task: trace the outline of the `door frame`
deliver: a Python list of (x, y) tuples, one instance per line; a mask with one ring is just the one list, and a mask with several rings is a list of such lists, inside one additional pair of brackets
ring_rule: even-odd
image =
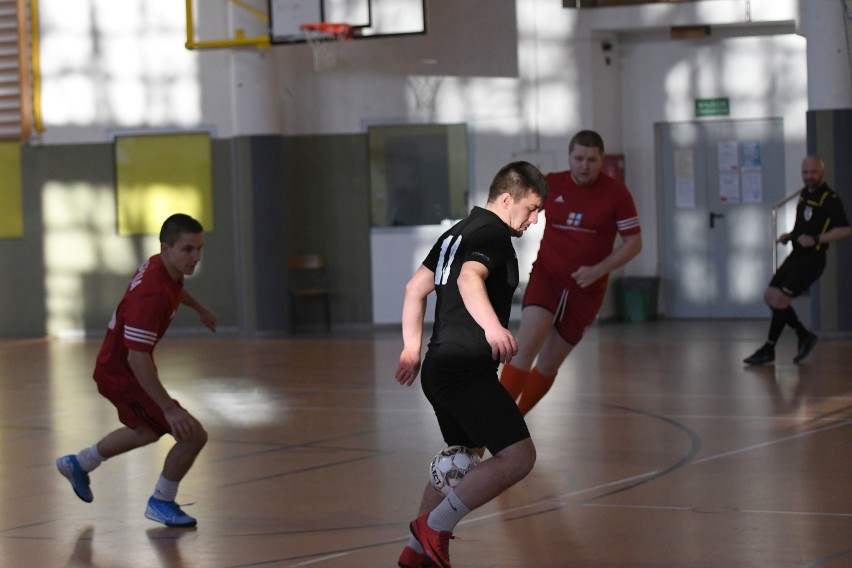
[[(662, 287), (663, 313), (672, 318), (720, 319), (725, 318), (744, 319), (764, 317), (762, 294), (772, 272), (770, 227), (771, 209), (778, 196), (786, 196), (784, 139), (783, 135), (784, 121), (780, 116), (736, 119), (720, 119), (662, 122), (654, 123), (658, 223), (657, 229)], [(681, 233), (675, 230), (675, 226), (684, 223), (684, 217), (677, 218), (676, 191), (674, 155), (664, 154), (678, 147), (670, 135), (680, 126), (694, 128), (693, 161), (694, 207), (700, 214), (690, 221), (692, 226), (703, 226), (709, 232), (709, 214), (725, 209), (739, 218), (755, 219), (755, 213), (744, 207), (733, 209), (739, 205), (758, 206), (766, 211), (765, 231), (760, 231), (756, 241), (751, 244), (751, 252), (759, 266), (755, 268), (766, 281), (756, 283), (747, 309), (740, 311), (732, 300), (732, 291), (737, 289), (732, 278), (737, 273), (726, 260), (733, 257), (730, 248), (719, 249), (712, 241), (702, 251), (705, 256), (696, 265), (706, 279), (704, 295), (690, 305), (683, 290), (689, 290), (683, 277), (677, 278), (677, 268), (686, 254), (671, 248)], [(738, 183), (742, 184), (744, 142), (759, 140), (760, 159), (761, 201), (748, 204), (743, 198), (742, 186), (738, 188), (739, 201), (713, 207), (721, 176), (717, 170), (711, 171), (717, 162), (710, 158), (725, 138), (737, 142)], [(724, 226), (725, 248), (730, 246), (731, 231), (735, 229), (734, 218), (720, 220), (731, 225)], [(737, 131), (740, 126), (744, 130), (766, 130), (752, 135)], [(701, 236), (710, 239), (714, 237), (702, 229)], [(720, 293), (715, 291), (720, 285), (726, 288)], [(729, 127), (730, 137), (724, 130)]]

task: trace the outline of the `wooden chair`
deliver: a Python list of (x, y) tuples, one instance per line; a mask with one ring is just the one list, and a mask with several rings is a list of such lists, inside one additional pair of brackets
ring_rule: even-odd
[(299, 254), (288, 257), (288, 271), (290, 302), (291, 328), (295, 329), (296, 311), (297, 305), (304, 305), (308, 299), (313, 298), (319, 300), (323, 305), (327, 330), (331, 331), (330, 291), (326, 260), (323, 255), (315, 254)]

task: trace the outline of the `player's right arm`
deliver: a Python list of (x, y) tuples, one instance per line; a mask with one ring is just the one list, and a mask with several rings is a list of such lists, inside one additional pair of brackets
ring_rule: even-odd
[(509, 330), (503, 327), (491, 303), (486, 290), (485, 281), (488, 275), (488, 268), (483, 264), (477, 261), (467, 261), (462, 266), (458, 279), (459, 291), (465, 306), (470, 315), (485, 332), (486, 339), (492, 349), (492, 357), (502, 363), (508, 363), (517, 352), (518, 348), (516, 340)]
[(141, 386), (163, 411), (172, 431), (173, 436), (178, 440), (190, 437), (197, 427), (197, 422), (189, 413), (174, 401), (160, 381), (156, 366), (150, 353), (143, 351), (128, 349), (128, 363), (135, 377)]
[(422, 329), (428, 296), (435, 288), (433, 271), (421, 265), (406, 285), (402, 317), (403, 349), (401, 353), (397, 370), (395, 374), (396, 379), (401, 385), (411, 386), (419, 373), (421, 361)]

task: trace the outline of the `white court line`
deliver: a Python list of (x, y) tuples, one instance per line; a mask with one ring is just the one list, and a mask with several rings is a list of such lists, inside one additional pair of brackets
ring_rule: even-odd
[[(689, 462), (685, 466), (698, 464), (758, 449), (823, 432), (843, 426), (852, 425), (852, 419), (843, 422), (788, 436), (760, 444), (756, 444), (735, 450), (710, 456)], [(657, 474), (662, 470), (656, 470), (592, 487), (567, 493), (553, 498), (551, 502), (557, 502), (591, 492), (640, 480)], [(460, 524), (471, 523), (540, 506), (548, 501), (545, 501), (524, 505), (486, 515), (465, 519)]]
[[(561, 506), (566, 503), (560, 502), (565, 499), (617, 485), (640, 479), (654, 475), (657, 471), (647, 473), (622, 479), (592, 487), (575, 491), (558, 496), (551, 499), (534, 503), (511, 508), (490, 514), (465, 519), (460, 522), (460, 525), (472, 523), (516, 512), (541, 506), (549, 503), (556, 502)], [(296, 568), (348, 555), (358, 551), (354, 550), (352, 551), (336, 552), (309, 560), (293, 564), (287, 564), (287, 568)], [(407, 541), (408, 535), (395, 539), (399, 542)]]
[(352, 551), (344, 551), (346, 552), (341, 552), (327, 555), (309, 560), (304, 561), (297, 564), (288, 564), (286, 568), (293, 568), (301, 566), (306, 566), (327, 560), (329, 560), (345, 556), (352, 553)]
[[(653, 471), (566, 493), (547, 500), (502, 510), (490, 514), (467, 518), (460, 522), (460, 525), (473, 523), (485, 520), (539, 507), (549, 503), (555, 503), (561, 506), (566, 504), (563, 501), (577, 496), (607, 488), (632, 482), (656, 475), (660, 470)], [(852, 419), (843, 422), (788, 436), (767, 442), (753, 445), (727, 452), (720, 453), (687, 463), (683, 467), (707, 462), (767, 447), (792, 440), (802, 438), (852, 424)], [(296, 568), (348, 555), (357, 551), (346, 551), (333, 553), (295, 564), (289, 564), (287, 568)], [(776, 514), (852, 516), (851, 514), (811, 513), (775, 511), (746, 510), (737, 510), (741, 512), (752, 513)], [(670, 507), (645, 507), (645, 508), (666, 509)], [(408, 536), (398, 538), (400, 542), (405, 541)], [(687, 509), (683, 508), (671, 507), (676, 510)], [(608, 506), (597, 504), (592, 506)]]
[[(730, 508), (719, 511), (723, 512), (772, 515), (820, 517), (852, 517), (852, 513), (834, 513), (810, 512), (783, 510), (761, 510)], [(680, 511), (690, 511), (698, 509), (702, 507), (673, 506), (635, 505), (613, 504), (588, 503), (583, 503), (583, 506), (592, 507), (627, 509), (644, 509), (657, 510)]]
[(830, 513), (812, 512), (790, 511), (760, 510), (742, 509), (744, 510), (739, 510), (744, 513), (761, 514), (775, 514), (780, 515), (803, 516), (816, 516), (839, 517), (852, 517), (852, 513)]
[(740, 449), (722, 453), (692, 461), (690, 464), (698, 464), (762, 448), (788, 441), (808, 436), (841, 427), (852, 425), (852, 420), (847, 420), (842, 422), (826, 426), (812, 430), (788, 436), (767, 442), (752, 445)]

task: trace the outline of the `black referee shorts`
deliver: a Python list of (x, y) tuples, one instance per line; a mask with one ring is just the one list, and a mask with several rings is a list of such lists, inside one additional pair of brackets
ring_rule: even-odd
[(802, 250), (794, 250), (785, 260), (770, 280), (769, 286), (780, 289), (785, 294), (792, 297), (797, 297), (808, 290), (813, 283), (817, 281), (822, 274), (826, 265), (826, 255), (821, 252)]

